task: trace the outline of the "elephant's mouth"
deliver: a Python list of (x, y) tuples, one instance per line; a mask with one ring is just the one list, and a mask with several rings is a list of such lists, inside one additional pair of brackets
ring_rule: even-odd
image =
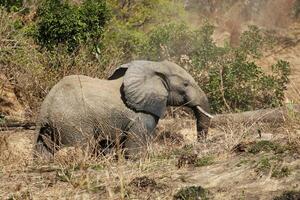
[(200, 140), (206, 137), (207, 133), (208, 133), (208, 129), (210, 125), (210, 120), (214, 117), (202, 108), (199, 106), (195, 106), (193, 109), (195, 117), (196, 117), (197, 136), (198, 140)]

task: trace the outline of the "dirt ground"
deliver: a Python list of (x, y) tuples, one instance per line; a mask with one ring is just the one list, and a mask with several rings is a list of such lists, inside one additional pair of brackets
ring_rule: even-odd
[[(200, 199), (272, 199), (286, 192), (295, 192), (290, 195), (299, 195), (300, 189), (300, 128), (293, 122), (282, 125), (258, 125), (260, 124), (225, 126), (210, 130), (208, 138), (204, 141), (197, 143), (193, 142), (195, 135), (194, 122), (190, 120), (162, 120), (158, 129), (158, 135), (155, 141), (149, 148), (149, 156), (138, 161), (133, 161), (122, 159), (117, 160), (112, 157), (95, 158), (84, 155), (71, 148), (58, 153), (51, 162), (38, 159), (32, 160), (32, 151), (34, 131), (7, 131), (1, 132), (0, 139), (0, 199)], [(193, 186), (191, 191), (178, 195), (181, 189), (186, 189)], [(204, 189), (204, 193), (198, 193), (193, 190), (198, 187)]]

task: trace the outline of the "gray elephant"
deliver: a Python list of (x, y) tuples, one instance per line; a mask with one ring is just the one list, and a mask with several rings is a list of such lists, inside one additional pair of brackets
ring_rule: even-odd
[(193, 109), (197, 122), (197, 130), (199, 138), (206, 135), (210, 121), (209, 104), (206, 96), (189, 73), (175, 63), (165, 61), (161, 62), (141, 61), (133, 61), (117, 68), (107, 80), (103, 80), (80, 75), (72, 75), (64, 78), (54, 86), (46, 97), (41, 107), (38, 123), (38, 132), (36, 136), (36, 147), (37, 153), (53, 155), (59, 149), (66, 146), (71, 146), (87, 144), (91, 144), (96, 145), (97, 149), (101, 149), (118, 144), (124, 149), (127, 155), (137, 155), (145, 147), (153, 135), (154, 130), (160, 118), (163, 116), (167, 106), (187, 106)]

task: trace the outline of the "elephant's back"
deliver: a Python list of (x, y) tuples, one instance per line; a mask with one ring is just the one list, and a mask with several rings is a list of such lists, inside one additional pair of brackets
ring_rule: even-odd
[(94, 106), (98, 106), (102, 105), (111, 104), (120, 106), (121, 102), (120, 101), (121, 96), (120, 93), (120, 88), (123, 81), (111, 81), (99, 79), (81, 75), (71, 75), (64, 78), (60, 81), (52, 88), (47, 96), (44, 101), (47, 104), (62, 103), (66, 106), (74, 106), (70, 104), (64, 104), (68, 102), (73, 102), (73, 104), (78, 105), (84, 105), (89, 104)]
[(45, 99), (42, 105), (40, 118), (45, 121), (50, 121), (63, 127), (71, 125), (79, 127), (79, 129), (86, 128), (90, 130), (95, 128), (95, 124), (97, 124), (103, 129), (109, 129), (109, 127), (115, 126), (118, 128), (123, 125), (119, 122), (131, 111), (126, 108), (121, 99), (120, 89), (122, 82), (121, 80), (113, 81), (103, 80), (80, 75), (72, 75), (64, 78), (53, 87)]

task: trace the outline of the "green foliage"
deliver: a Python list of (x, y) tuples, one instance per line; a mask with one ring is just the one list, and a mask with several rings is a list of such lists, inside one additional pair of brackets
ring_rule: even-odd
[[(209, 94), (209, 99), (211, 103), (212, 110), (216, 112), (237, 111), (243, 111), (263, 108), (281, 106), (284, 99), (284, 92), (286, 89), (286, 85), (289, 81), (288, 77), (290, 73), (290, 67), (288, 62), (280, 60), (276, 64), (272, 66), (272, 74), (268, 75), (254, 62), (249, 60), (249, 57), (258, 58), (261, 56), (261, 51), (260, 46), (268, 42), (263, 36), (257, 27), (251, 26), (248, 31), (244, 32), (241, 36), (241, 41), (240, 46), (236, 48), (232, 47), (216, 47), (209, 39), (204, 45), (208, 48), (202, 48), (202, 51), (208, 50), (208, 55), (212, 55), (208, 61), (198, 63), (209, 67), (208, 68), (208, 80), (203, 89)], [(211, 31), (206, 33), (211, 36)]]
[(71, 5), (67, 2), (60, 0), (45, 0), (39, 7), (37, 13), (38, 20), (36, 26), (35, 37), (37, 41), (42, 47), (46, 47), (47, 49), (52, 50), (60, 44), (65, 45), (70, 52), (74, 51), (78, 46), (84, 42), (90, 42), (96, 45), (99, 41), (103, 32), (103, 28), (109, 19), (109, 13), (105, 1), (101, 0), (86, 0), (79, 6)]
[(280, 145), (276, 143), (270, 141), (264, 140), (254, 143), (249, 149), (248, 152), (254, 154), (256, 154), (263, 151), (267, 152), (274, 151), (276, 153), (282, 153), (284, 152), (284, 148)]
[(73, 175), (73, 172), (71, 170), (67, 169), (61, 169), (57, 171), (56, 172), (56, 176), (57, 180), (64, 182), (70, 182)]
[(244, 56), (251, 55), (257, 57), (261, 56), (261, 49), (260, 47), (263, 43), (264, 45), (264, 38), (261, 32), (257, 26), (251, 25), (253, 26), (249, 26), (247, 31), (243, 32), (243, 33), (240, 38), (240, 45), (238, 49), (238, 51), (246, 55)]
[(110, 14), (104, 0), (85, 0), (81, 7), (79, 8), (80, 18), (81, 23), (85, 24), (85, 27), (83, 36), (84, 40), (88, 40), (89, 39), (94, 40), (99, 38), (103, 32), (103, 28), (107, 22), (110, 16)]
[(291, 173), (290, 167), (289, 169), (286, 165), (285, 167), (280, 168), (282, 169), (277, 169), (273, 170), (271, 177), (280, 179), (281, 178), (288, 177)]
[(241, 166), (246, 164), (249, 163), (249, 160), (245, 159), (243, 159), (239, 161), (236, 165), (237, 167), (241, 167)]
[(199, 167), (211, 165), (214, 163), (214, 158), (211, 156), (203, 156), (205, 157), (198, 158), (196, 161), (195, 165), (193, 166), (198, 167)]
[(228, 110), (239, 110), (243, 111), (269, 107), (281, 106), (284, 99), (284, 91), (288, 82), (289, 68), (289, 64), (284, 61), (280, 61), (274, 66), (273, 75), (267, 75), (253, 62), (248, 62), (244, 56), (236, 55), (234, 61), (226, 63), (222, 66), (217, 65), (210, 68), (209, 73), (209, 81), (205, 88), (209, 94), (212, 109), (217, 112), (220, 112)]
[(261, 158), (258, 162), (256, 170), (259, 172), (263, 173), (264, 174), (268, 173), (271, 168), (271, 166), (270, 159), (266, 157), (262, 157), (264, 158)]
[(112, 10), (117, 21), (125, 25), (129, 28), (141, 29), (150, 28), (154, 25), (160, 24), (166, 22), (173, 21), (179, 17), (183, 16), (183, 9), (182, 4), (178, 1), (163, 0), (131, 1), (126, 0), (122, 1), (116, 0), (108, 0), (108, 4), (109, 4)]
[(181, 189), (174, 195), (173, 199), (176, 200), (191, 200), (198, 199), (205, 200), (209, 199), (209, 191), (200, 186), (189, 186), (191, 187), (186, 187)]
[(202, 27), (201, 29), (194, 31), (193, 36), (192, 44), (193, 44), (192, 50), (190, 56), (193, 66), (195, 66), (196, 70), (208, 70), (211, 65), (218, 62), (218, 57), (222, 55), (224, 50), (227, 50), (224, 48), (218, 48), (214, 43), (212, 37), (212, 35), (214, 31), (214, 26), (206, 22)]
[(1, 0), (0, 2), (0, 6), (6, 7), (5, 8), (9, 11), (16, 11), (20, 9), (18, 8), (21, 8), (23, 4), (23, 0)]
[(115, 56), (110, 58), (113, 59), (117, 56), (119, 56), (123, 63), (131, 60), (134, 59), (144, 52), (146, 44), (147, 39), (146, 35), (142, 32), (138, 31), (134, 29), (131, 29), (124, 25), (116, 22), (113, 22), (114, 26), (110, 26), (108, 30), (104, 33), (103, 42), (103, 51), (108, 51)]
[(124, 1), (110, 0), (107, 1), (109, 6), (112, 11), (113, 15), (112, 19), (106, 28), (103, 38), (103, 44), (101, 50), (101, 61), (110, 59), (115, 60), (116, 64), (128, 62), (133, 59), (140, 59), (159, 60), (159, 58), (161, 47), (154, 44), (153, 40), (156, 39), (153, 32), (163, 26), (165, 26), (165, 22), (180, 17), (183, 9), (179, 2), (164, 0), (134, 1)]
[(167, 24), (154, 28), (149, 34), (149, 38), (147, 46), (149, 50), (145, 51), (147, 59), (154, 60), (163, 60), (169, 58), (178, 57), (178, 55), (183, 55), (190, 51), (191, 44), (192, 32), (188, 28), (186, 24), (180, 23), (171, 23)]

